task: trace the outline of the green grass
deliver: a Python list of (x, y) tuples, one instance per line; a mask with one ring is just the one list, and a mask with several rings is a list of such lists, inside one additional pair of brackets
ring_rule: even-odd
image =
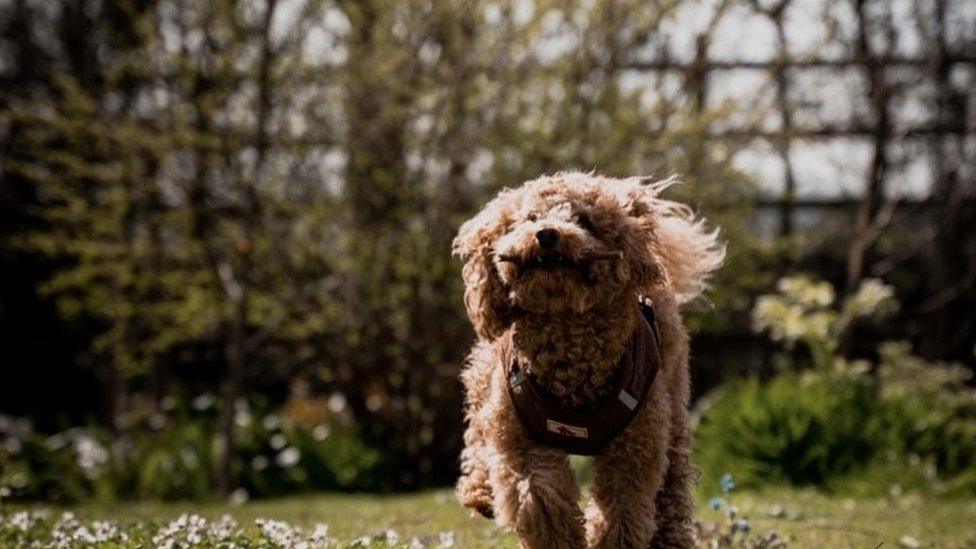
[[(911, 496), (888, 499), (871, 499), (828, 496), (813, 490), (776, 489), (759, 492), (735, 493), (733, 503), (750, 518), (755, 531), (775, 530), (790, 541), (790, 547), (809, 548), (898, 548), (903, 537), (908, 536), (918, 541), (921, 547), (956, 548), (976, 548), (976, 499), (934, 500)], [(703, 520), (717, 520), (718, 513), (700, 506), (699, 517)]]
[[(242, 524), (250, 524), (256, 517), (283, 520), (295, 526), (309, 527), (318, 522), (328, 523), (330, 535), (346, 541), (365, 535), (381, 534), (388, 529), (396, 530), (405, 541), (414, 536), (430, 539), (443, 531), (453, 531), (458, 548), (514, 547), (514, 538), (487, 520), (469, 517), (457, 504), (447, 490), (405, 495), (387, 496), (351, 495), (321, 495), (253, 502), (236, 507), (220, 504), (148, 503), (93, 505), (51, 509), (55, 514), (72, 510), (81, 520), (111, 520), (130, 525), (140, 523), (162, 524), (185, 512), (197, 513), (213, 520), (228, 512)], [(908, 495), (894, 499), (854, 499), (828, 496), (812, 491), (777, 489), (760, 492), (735, 493), (732, 500), (742, 516), (749, 517), (754, 533), (774, 529), (790, 541), (790, 547), (809, 548), (898, 548), (904, 536), (914, 538), (923, 547), (976, 548), (976, 500), (929, 500)], [(721, 520), (721, 513), (707, 508), (707, 500), (702, 499), (699, 517), (707, 522)]]

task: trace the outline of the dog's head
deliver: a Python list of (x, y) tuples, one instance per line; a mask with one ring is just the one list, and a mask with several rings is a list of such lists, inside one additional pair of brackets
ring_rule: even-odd
[(644, 184), (641, 178), (614, 179), (573, 172), (541, 177), (514, 189), (504, 190), (473, 218), (464, 224), (454, 242), (454, 252), (464, 260), (465, 306), (480, 338), (494, 339), (508, 327), (514, 310), (542, 313), (580, 313), (596, 307), (631, 302), (657, 285), (670, 284), (680, 298), (689, 299), (701, 291), (705, 276), (720, 264), (724, 251), (715, 241), (715, 233), (706, 233), (687, 207), (656, 197), (668, 183)]

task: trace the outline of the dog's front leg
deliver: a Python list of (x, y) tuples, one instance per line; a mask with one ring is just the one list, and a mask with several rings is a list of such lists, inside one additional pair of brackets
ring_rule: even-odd
[(579, 492), (566, 453), (549, 448), (525, 446), (499, 450), (499, 462), (491, 471), (492, 488), (495, 496), (494, 507), (499, 523), (514, 529), (519, 537), (520, 547), (527, 549), (542, 549), (559, 548), (576, 549), (585, 547), (582, 511), (578, 507)]
[(515, 530), (519, 538), (519, 545), (524, 549), (578, 549), (586, 547), (582, 513), (578, 504), (579, 492), (566, 452), (537, 445), (526, 437), (511, 407), (502, 404), (494, 409), (492, 448), (495, 459), (490, 469), (490, 482), (494, 498), (494, 511), (498, 522)]
[(589, 547), (603, 549), (648, 549), (657, 528), (656, 496), (661, 489), (668, 466), (667, 451), (668, 424), (662, 419), (667, 417), (666, 411), (650, 409), (643, 412), (628, 429), (614, 440), (593, 462), (594, 472), (591, 496), (586, 515), (586, 530)]
[(456, 494), (461, 504), (487, 518), (492, 518), (494, 514), (492, 508), (492, 495), (489, 479), (490, 450), (487, 445), (485, 438), (485, 431), (475, 418), (470, 422), (465, 431), (464, 438), (465, 446), (461, 454), (461, 475), (457, 481)]

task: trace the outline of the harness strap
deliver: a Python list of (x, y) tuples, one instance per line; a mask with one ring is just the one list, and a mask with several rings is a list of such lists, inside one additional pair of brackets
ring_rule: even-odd
[(533, 439), (542, 444), (562, 449), (575, 455), (592, 455), (598, 453), (631, 423), (646, 399), (661, 364), (660, 337), (653, 307), (650, 303), (641, 301), (639, 305), (640, 320), (633, 333), (618, 367), (617, 383), (610, 393), (591, 405), (569, 409), (552, 400), (521, 371), (508, 333), (508, 357), (504, 359), (510, 399), (522, 426)]

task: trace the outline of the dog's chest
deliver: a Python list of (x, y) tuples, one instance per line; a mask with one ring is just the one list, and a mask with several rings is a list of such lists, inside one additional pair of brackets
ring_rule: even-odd
[(612, 385), (612, 379), (624, 350), (632, 325), (629, 318), (599, 319), (589, 317), (567, 318), (540, 318), (530, 318), (516, 324), (513, 336), (515, 351), (526, 373), (537, 386), (552, 397), (569, 406), (576, 406), (595, 401), (605, 395)]

